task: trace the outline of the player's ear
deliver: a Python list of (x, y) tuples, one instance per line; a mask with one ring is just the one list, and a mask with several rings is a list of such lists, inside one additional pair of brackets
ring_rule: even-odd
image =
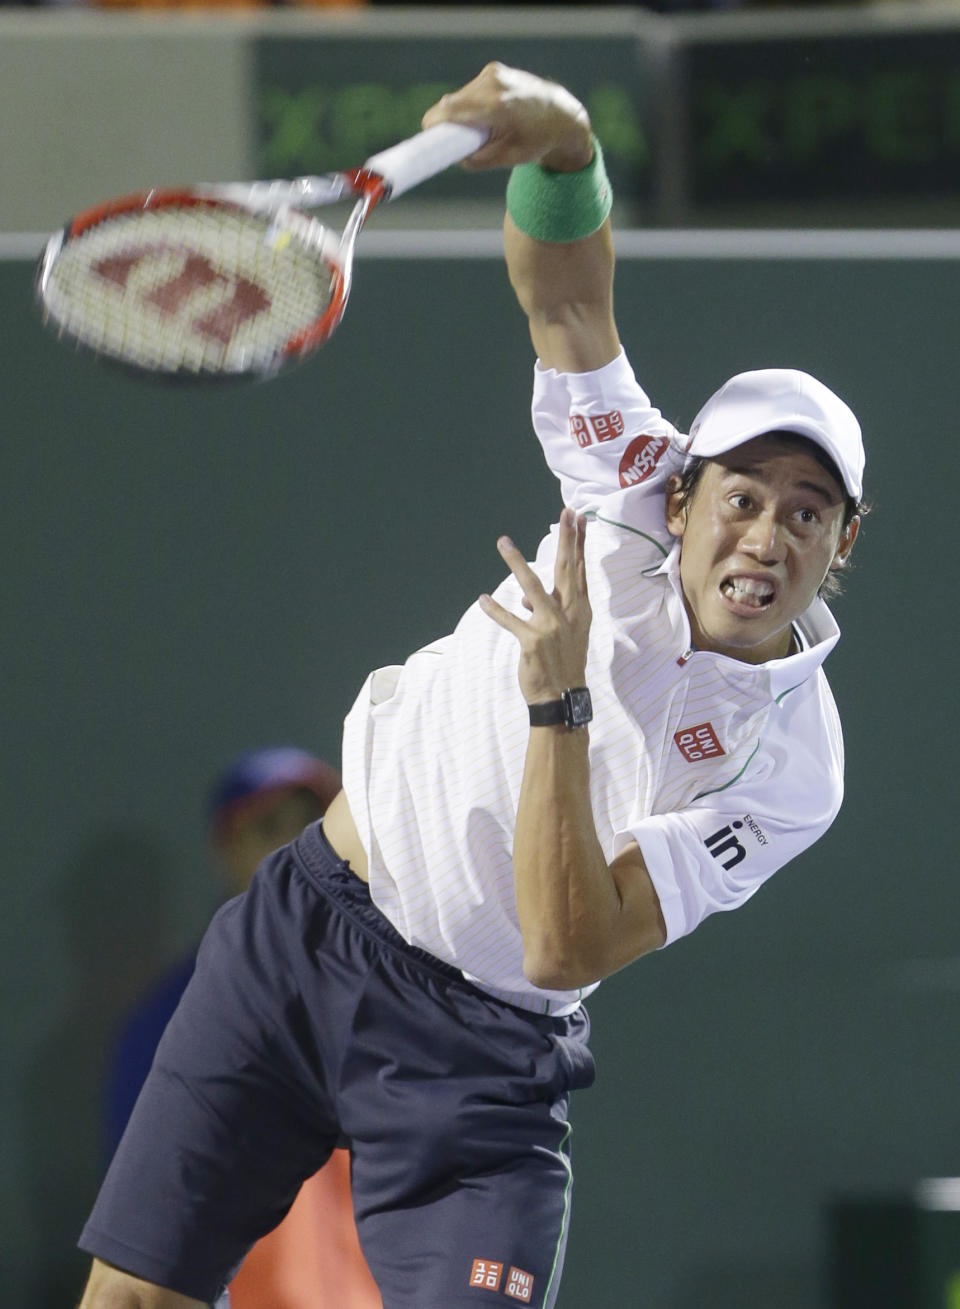
[(859, 516), (855, 515), (843, 529), (832, 561), (830, 565), (830, 571), (837, 571), (844, 567), (858, 535), (861, 521)]
[(682, 492), (682, 478), (677, 474), (672, 474), (668, 479), (666, 485), (666, 522), (667, 528), (671, 535), (678, 538), (682, 537), (686, 524), (686, 506)]

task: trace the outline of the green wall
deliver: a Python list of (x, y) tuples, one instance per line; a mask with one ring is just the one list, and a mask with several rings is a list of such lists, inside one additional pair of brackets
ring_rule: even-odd
[[(246, 746), (290, 740), (338, 760), (340, 723), (364, 674), (447, 629), (467, 602), (501, 576), (493, 540), (507, 530), (530, 550), (558, 507), (553, 483), (528, 432), (529, 344), (498, 261), (362, 261), (348, 318), (323, 357), (265, 387), (175, 390), (136, 382), (73, 356), (45, 335), (32, 314), (30, 264), (0, 263), (0, 492), (4, 500), (2, 880), (3, 1149), (0, 1153), (0, 1264), (11, 1309), (69, 1305), (75, 1269), (69, 1247), (97, 1180), (97, 1082), (112, 1023), (159, 961), (193, 940), (215, 899), (204, 837), (204, 790), (227, 757)], [(740, 368), (789, 363), (833, 383), (860, 415), (868, 441), (868, 488), (875, 502), (838, 615), (846, 635), (827, 665), (848, 734), (848, 802), (830, 834), (739, 912), (606, 982), (592, 1003), (599, 1084), (576, 1105), (574, 1227), (561, 1306), (681, 1309), (824, 1309), (825, 1202), (835, 1194), (896, 1191), (927, 1175), (960, 1174), (956, 1038), (960, 1019), (953, 760), (957, 739), (954, 491), (960, 469), (953, 394), (960, 267), (956, 261), (620, 260), (617, 311), (636, 371), (667, 415), (683, 426), (718, 382)]]

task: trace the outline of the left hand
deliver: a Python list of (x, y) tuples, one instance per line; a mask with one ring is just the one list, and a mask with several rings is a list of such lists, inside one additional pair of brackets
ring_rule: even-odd
[(523, 590), (524, 603), (531, 613), (529, 620), (516, 616), (486, 594), (478, 599), (484, 613), (517, 638), (521, 648), (518, 674), (521, 691), (528, 704), (558, 700), (565, 689), (584, 685), (589, 632), (592, 616), (587, 590), (584, 550), (586, 520), (565, 507), (560, 516), (553, 591), (549, 593), (510, 539), (502, 536), (497, 543), (498, 551)]

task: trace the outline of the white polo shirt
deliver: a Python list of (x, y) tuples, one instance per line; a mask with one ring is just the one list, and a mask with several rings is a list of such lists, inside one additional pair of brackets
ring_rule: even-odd
[[(586, 566), (593, 617), (586, 677), (595, 707), (590, 732), (591, 797), (598, 838), (609, 861), (632, 839), (638, 842), (662, 905), (668, 943), (692, 931), (707, 915), (743, 904), (771, 874), (814, 842), (833, 821), (842, 799), (843, 746), (838, 716), (821, 664), (840, 634), (827, 606), (818, 599), (795, 625), (802, 649), (790, 657), (757, 666), (690, 648), (690, 631), (679, 587), (679, 549), (665, 527), (665, 481), (681, 465), (686, 440), (653, 409), (623, 355), (601, 370), (577, 375), (536, 368), (533, 418), (548, 464), (560, 480), (564, 503), (588, 516)], [(371, 673), (345, 722), (343, 785), (369, 860), (371, 897), (405, 939), (458, 968), (479, 986), (524, 1007), (560, 1014), (572, 1012), (596, 984), (572, 993), (535, 988), (524, 978), (512, 872), (513, 829), (530, 726), (517, 678), (518, 643), (473, 604), (451, 634), (413, 654), (405, 664)], [(551, 588), (558, 528), (554, 525), (539, 547), (534, 568)], [(522, 615), (521, 590), (510, 576), (494, 592), (501, 604)]]

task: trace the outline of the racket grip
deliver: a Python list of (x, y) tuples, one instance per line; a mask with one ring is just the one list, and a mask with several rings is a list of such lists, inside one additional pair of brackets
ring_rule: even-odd
[(383, 178), (388, 188), (390, 199), (394, 198), (470, 155), (482, 146), (489, 134), (488, 129), (443, 121), (373, 156), (365, 162), (365, 168)]

